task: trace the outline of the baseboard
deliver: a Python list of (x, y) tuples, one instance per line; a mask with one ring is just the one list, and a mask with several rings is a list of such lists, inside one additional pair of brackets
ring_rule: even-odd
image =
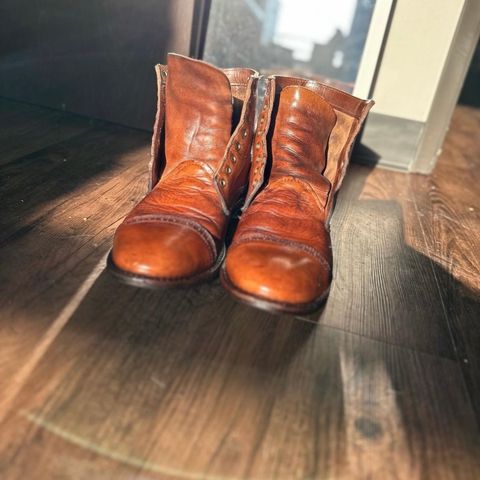
[(412, 165), (416, 158), (418, 148), (425, 124), (421, 122), (375, 113), (370, 113), (361, 134), (360, 139), (354, 151), (352, 159), (354, 161), (370, 165), (376, 165), (396, 170), (405, 171), (410, 171)]

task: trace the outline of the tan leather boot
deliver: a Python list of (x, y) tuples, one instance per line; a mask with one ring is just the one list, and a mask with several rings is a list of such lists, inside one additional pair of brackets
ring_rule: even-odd
[(150, 166), (150, 192), (132, 211), (116, 231), (109, 263), (111, 270), (125, 282), (139, 286), (160, 287), (186, 285), (205, 280), (214, 275), (224, 259), (225, 251), (224, 240), (228, 222), (236, 203), (242, 199), (246, 191), (250, 167), (255, 105), (255, 93), (258, 74), (250, 69), (219, 69), (204, 62), (169, 53), (167, 66), (157, 65), (158, 89), (158, 106), (152, 143), (152, 160)]
[(276, 312), (307, 313), (318, 308), (327, 295), (331, 279), (332, 258), (329, 229), (329, 218), (332, 212), (334, 196), (343, 180), (354, 140), (373, 102), (362, 100), (318, 82), (297, 78), (269, 77), (263, 109), (258, 121), (249, 189), (244, 209), (221, 275), (223, 285), (234, 297), (256, 307)]

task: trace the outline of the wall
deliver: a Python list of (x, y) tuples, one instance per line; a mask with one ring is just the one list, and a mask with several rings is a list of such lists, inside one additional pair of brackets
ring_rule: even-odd
[(373, 94), (376, 101), (374, 112), (421, 122), (426, 122), (435, 95), (464, 4), (466, 0), (397, 0), (395, 10)]
[(397, 0), (372, 95), (377, 103), (368, 118), (362, 136), (362, 149), (357, 156), (370, 164), (373, 160), (386, 167), (428, 174), (433, 170), (443, 142), (444, 137), (480, 32), (480, 1), (473, 0)]
[(35, 2), (28, 0), (2, 0), (0, 7), (0, 96), (26, 101), (141, 128), (151, 128), (154, 116), (156, 89), (154, 64), (165, 61), (168, 50), (188, 55), (194, 0), (54, 0)]

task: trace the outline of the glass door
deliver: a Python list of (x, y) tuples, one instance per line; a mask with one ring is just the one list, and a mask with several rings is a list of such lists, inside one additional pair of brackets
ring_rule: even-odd
[[(204, 59), (221, 67), (236, 66), (247, 66), (255, 68), (266, 74), (274, 73), (314, 78), (360, 96), (368, 97), (391, 8), (391, 0), (284, 0), (212, 0), (205, 43)], [(362, 69), (362, 63), (369, 67)]]

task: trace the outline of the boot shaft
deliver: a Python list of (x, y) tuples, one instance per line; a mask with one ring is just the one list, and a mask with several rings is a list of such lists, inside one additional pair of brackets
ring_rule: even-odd
[(246, 188), (251, 159), (250, 155), (254, 124), (256, 89), (258, 74), (253, 70), (245, 68), (219, 69), (208, 63), (169, 53), (168, 66), (160, 65), (156, 66), (158, 93), (157, 111), (152, 142), (149, 185), (152, 189), (162, 176), (167, 175), (183, 162), (199, 162), (212, 173), (213, 185), (218, 191), (224, 212), (228, 213), (235, 202)]
[(315, 177), (322, 174), (326, 166), (326, 148), (330, 134), (336, 122), (336, 116), (331, 106), (318, 95), (305, 87), (297, 86), (287, 86), (280, 92), (274, 120), (275, 125), (271, 130), (271, 155), (273, 159), (270, 176), (272, 180), (280, 176), (289, 175), (309, 181), (315, 181)]
[(267, 78), (266, 90), (263, 107), (259, 116), (255, 139), (248, 194), (244, 208), (248, 207), (257, 193), (270, 179), (274, 179), (280, 175), (288, 175), (301, 178), (315, 184), (319, 174), (330, 182), (332, 192), (338, 191), (345, 175), (353, 143), (368, 112), (375, 102), (371, 100), (363, 100), (319, 82), (295, 77), (272, 76)]

